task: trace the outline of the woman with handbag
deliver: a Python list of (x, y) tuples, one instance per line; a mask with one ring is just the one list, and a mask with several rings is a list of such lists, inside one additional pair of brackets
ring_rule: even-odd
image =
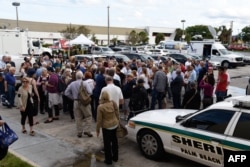
[(97, 120), (96, 129), (97, 137), (98, 137), (100, 132), (100, 128), (102, 128), (103, 140), (104, 142), (105, 160), (104, 162), (109, 165), (112, 164), (112, 160), (115, 162), (119, 161), (118, 160), (118, 141), (116, 133), (117, 128), (119, 124), (119, 117), (118, 108), (117, 104), (113, 101), (110, 100), (110, 97), (107, 91), (103, 91), (101, 95), (99, 105), (97, 111)]
[(30, 135), (33, 136), (35, 135), (35, 132), (33, 130), (33, 106), (32, 91), (32, 87), (30, 83), (29, 78), (25, 77), (23, 78), (22, 79), (22, 85), (19, 89), (17, 93), (18, 97), (19, 109), (20, 109), (21, 117), (22, 133), (27, 133), (25, 126), (26, 118), (28, 117), (30, 128)]
[[(0, 145), (0, 161), (6, 156), (8, 151), (8, 147), (4, 147), (3, 149)], [(1, 115), (0, 117), (0, 127), (5, 123), (2, 119), (1, 121)]]

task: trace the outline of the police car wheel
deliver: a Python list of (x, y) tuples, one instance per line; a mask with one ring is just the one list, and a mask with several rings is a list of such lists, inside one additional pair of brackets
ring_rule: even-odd
[(139, 141), (138, 139), (140, 149), (143, 155), (147, 158), (151, 159), (156, 160), (161, 158), (164, 152), (163, 147), (162, 141), (161, 140), (159, 136), (154, 132), (150, 130), (145, 130), (140, 133)]

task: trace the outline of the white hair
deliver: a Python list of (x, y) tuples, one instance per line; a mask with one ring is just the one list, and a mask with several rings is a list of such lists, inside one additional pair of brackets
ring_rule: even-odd
[(76, 79), (82, 79), (83, 78), (83, 74), (82, 71), (77, 71), (76, 75)]

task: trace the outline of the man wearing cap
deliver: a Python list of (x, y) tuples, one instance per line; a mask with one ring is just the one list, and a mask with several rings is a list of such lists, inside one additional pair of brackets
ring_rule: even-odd
[[(149, 108), (149, 102), (148, 95), (147, 91), (144, 86), (144, 82), (145, 82), (143, 78), (139, 78), (137, 81), (137, 85), (132, 89), (132, 92), (130, 100), (129, 105), (130, 110), (135, 112), (138, 111), (140, 111)], [(128, 119), (132, 117), (131, 113), (130, 111)]]

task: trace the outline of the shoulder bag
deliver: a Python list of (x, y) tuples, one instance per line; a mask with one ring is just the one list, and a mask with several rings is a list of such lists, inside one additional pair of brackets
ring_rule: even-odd
[[(119, 123), (118, 126), (116, 130), (116, 135), (118, 138), (122, 138), (126, 136), (128, 133), (127, 129), (126, 128), (121, 122), (119, 119)], [(115, 110), (115, 103), (116, 102), (112, 101), (114, 108)]]
[(9, 127), (7, 123), (5, 123), (2, 125), (2, 129), (0, 129), (0, 147), (2, 148), (6, 148), (8, 147), (17, 140), (18, 140), (18, 137), (14, 131)]

